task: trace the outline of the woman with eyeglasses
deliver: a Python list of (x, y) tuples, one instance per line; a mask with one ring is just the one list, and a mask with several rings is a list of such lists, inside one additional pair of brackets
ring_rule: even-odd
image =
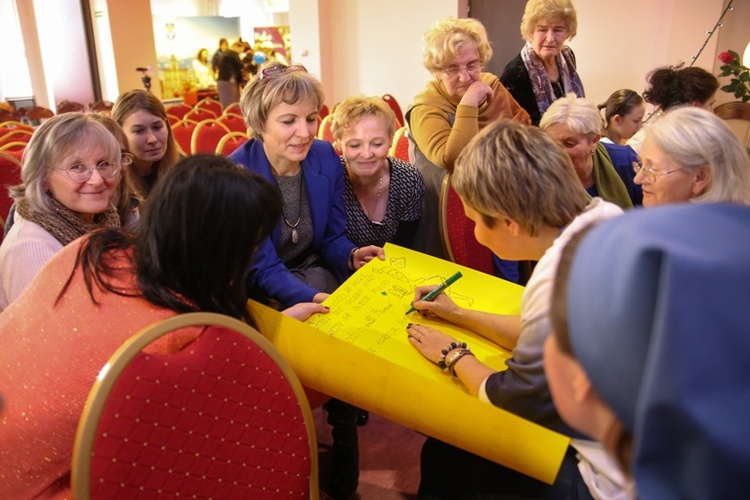
[(133, 155), (133, 173), (138, 174), (131, 176), (135, 191), (140, 198), (146, 199), (157, 180), (173, 167), (180, 157), (178, 148), (171, 129), (163, 103), (151, 93), (141, 89), (135, 89), (121, 94), (115, 102), (111, 115), (121, 126), (127, 137), (129, 150)]
[[(302, 302), (322, 302), (352, 272), (374, 258), (385, 258), (382, 248), (372, 245), (358, 247), (346, 237), (347, 221), (344, 200), (344, 178), (339, 157), (330, 143), (315, 139), (318, 113), (323, 103), (323, 93), (321, 83), (301, 66), (286, 66), (277, 62), (265, 64), (254, 79), (243, 89), (240, 105), (249, 129), (253, 131), (253, 137), (234, 152), (229, 158), (277, 185), (282, 195), (282, 218), (271, 235), (260, 244), (250, 274), (249, 286), (256, 298), (276, 301), (287, 307)], [(359, 470), (355, 407), (332, 399), (327, 405), (329, 422), (333, 427), (333, 448), (334, 462), (332, 484), (334, 498), (346, 498), (356, 491)]]
[(528, 112), (534, 125), (538, 125), (542, 116), (554, 101), (572, 92), (579, 97), (585, 97), (583, 85), (577, 72), (575, 54), (565, 43), (577, 34), (577, 15), (571, 0), (529, 0), (526, 4), (520, 27), (522, 37), (526, 42), (520, 53), (506, 65), (500, 79), (519, 104)]
[[(427, 30), (423, 38), (423, 51), (424, 65), (433, 77), (423, 92), (417, 95), (407, 110), (405, 118), (408, 125), (414, 155), (413, 162), (423, 176), (426, 190), (423, 200), (422, 216), (414, 240), (416, 250), (447, 259), (441, 243), (438, 217), (439, 209), (439, 195), (444, 175), (452, 171), (457, 157), (470, 140), (484, 127), (503, 117), (529, 124), (529, 116), (515, 100), (495, 75), (481, 71), (493, 54), (484, 27), (478, 20), (447, 17)], [(512, 267), (505, 271), (517, 277), (518, 271)]]
[[(226, 158), (212, 155), (194, 155), (183, 160), (160, 180), (144, 206), (143, 217), (135, 234), (117, 229), (99, 230), (66, 246), (51, 259), (24, 293), (0, 315), (0, 388), (2, 425), (0, 429), (0, 498), (70, 498), (70, 471), (76, 431), (89, 391), (107, 360), (133, 334), (150, 325), (182, 313), (201, 311), (223, 314), (253, 324), (244, 284), (255, 247), (269, 234), (279, 219), (281, 202), (277, 190), (265, 180), (236, 166)], [(187, 329), (154, 342), (146, 351), (165, 355), (188, 348), (198, 332)], [(325, 308), (317, 304), (302, 304), (284, 313), (301, 320)]]
[(745, 205), (750, 204), (750, 165), (746, 149), (724, 121), (711, 112), (697, 107), (683, 107), (674, 109), (662, 115), (647, 131), (640, 154), (640, 162), (632, 164), (636, 174), (633, 181), (643, 189), (643, 205), (647, 207), (688, 201), (711, 203), (729, 203)]
[(0, 311), (4, 309), (19, 296), (48, 260), (70, 242), (95, 229), (103, 227), (119, 228), (122, 222), (112, 200), (121, 176), (122, 166), (130, 163), (131, 157), (121, 152), (121, 146), (111, 132), (96, 119), (87, 114), (67, 113), (54, 117), (43, 123), (35, 132), (26, 149), (21, 173), (22, 183), (9, 189), (16, 205), (14, 224), (0, 247)]

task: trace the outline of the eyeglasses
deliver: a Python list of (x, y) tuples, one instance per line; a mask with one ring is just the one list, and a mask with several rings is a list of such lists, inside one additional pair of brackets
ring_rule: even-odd
[(671, 170), (658, 172), (654, 170), (650, 167), (645, 167), (639, 162), (633, 162), (632, 165), (636, 174), (636, 175), (641, 174), (643, 179), (644, 183), (649, 184), (656, 182), (657, 178), (676, 172), (680, 170), (685, 170), (681, 167)]
[(465, 71), (470, 74), (475, 73), (481, 69), (481, 65), (479, 61), (473, 61), (465, 66), (459, 66), (453, 65), (441, 71), (447, 76), (454, 77)]
[(298, 71), (307, 72), (306, 68), (302, 65), (295, 65), (287, 66), (280, 64), (279, 64), (263, 69), (260, 73), (259, 80), (276, 77), (287, 72), (294, 72)]
[[(80, 183), (85, 183), (92, 177), (94, 169), (98, 170), (100, 176), (104, 179), (109, 179), (115, 177), (119, 171), (121, 165), (126, 165), (132, 163), (132, 155), (123, 152), (120, 164), (107, 161), (101, 161), (94, 167), (90, 167), (82, 163), (77, 163), (65, 168), (54, 168), (57, 170), (65, 172), (72, 181)], [(123, 162), (122, 159), (127, 159), (127, 163)]]

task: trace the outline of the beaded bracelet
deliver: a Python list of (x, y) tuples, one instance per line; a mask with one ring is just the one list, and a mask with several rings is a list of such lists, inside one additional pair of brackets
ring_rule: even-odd
[(355, 252), (360, 248), (358, 247), (356, 247), (352, 249), (349, 256), (349, 262), (348, 262), (350, 270), (355, 270), (354, 265), (354, 256)]
[(456, 355), (452, 356), (448, 363), (446, 363), (451, 372), (452, 376), (456, 378), (455, 366), (459, 360), (463, 357), (468, 355), (473, 356), (475, 355), (468, 349), (463, 349), (458, 351)]
[(445, 359), (448, 353), (453, 350), (458, 348), (467, 349), (467, 343), (459, 343), (454, 341), (450, 343), (447, 347), (441, 350), (441, 355), (439, 360), (438, 365), (441, 370), (446, 370), (448, 367), (446, 363)]

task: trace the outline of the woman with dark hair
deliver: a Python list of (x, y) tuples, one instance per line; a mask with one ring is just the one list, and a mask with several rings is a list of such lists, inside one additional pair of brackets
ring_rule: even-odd
[(130, 179), (137, 194), (143, 199), (147, 198), (157, 180), (173, 167), (179, 159), (179, 151), (171, 129), (163, 103), (151, 93), (144, 90), (136, 89), (121, 94), (115, 102), (111, 115), (121, 126), (127, 137), (129, 150), (133, 157)]
[[(23, 295), (0, 316), (0, 385), (3, 401), (0, 441), (0, 498), (69, 496), (70, 465), (76, 429), (88, 393), (104, 363), (127, 338), (148, 325), (183, 312), (204, 311), (225, 314), (254, 324), (246, 306), (245, 278), (256, 248), (276, 226), (282, 206), (277, 189), (259, 176), (243, 170), (224, 157), (192, 155), (166, 174), (155, 186), (153, 196), (148, 199), (136, 234), (106, 229), (74, 242), (57, 253)], [(170, 352), (183, 348), (195, 338), (195, 331), (169, 337), (154, 345), (154, 352)], [(285, 313), (300, 319), (326, 309), (318, 304), (301, 304)]]
[[(648, 86), (643, 93), (643, 97), (646, 102), (656, 107), (656, 112), (646, 119), (645, 125), (653, 124), (664, 112), (679, 106), (690, 106), (704, 108), (710, 111), (715, 101), (715, 95), (720, 86), (716, 77), (704, 69), (697, 67), (685, 67), (681, 65), (660, 67), (651, 71), (646, 78)], [(648, 127), (644, 126), (626, 142), (639, 154)]]

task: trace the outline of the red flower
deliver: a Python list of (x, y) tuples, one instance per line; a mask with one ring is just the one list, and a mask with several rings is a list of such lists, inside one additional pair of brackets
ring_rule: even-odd
[(727, 64), (731, 64), (734, 62), (735, 58), (734, 53), (733, 55), (730, 51), (726, 51), (719, 54), (718, 58), (722, 63)]

